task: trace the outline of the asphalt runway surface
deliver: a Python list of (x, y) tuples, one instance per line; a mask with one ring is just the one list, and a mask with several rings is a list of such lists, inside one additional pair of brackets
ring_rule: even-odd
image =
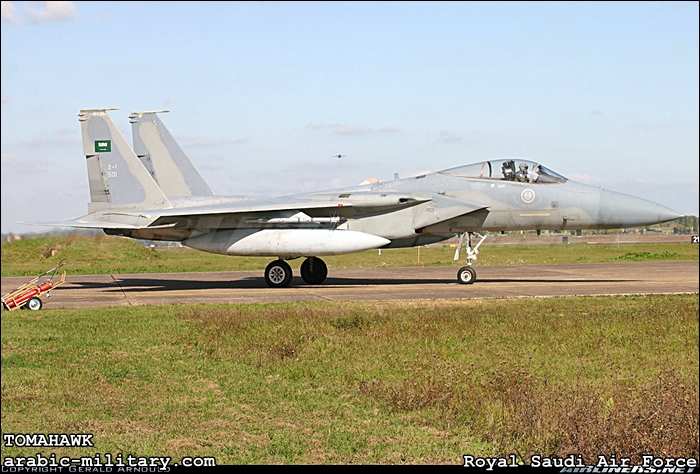
[[(269, 288), (265, 282), (263, 271), (89, 275), (67, 275), (65, 283), (53, 290), (50, 298), (42, 297), (44, 308), (93, 308), (116, 306), (158, 305), (200, 303), (261, 303), (307, 301), (361, 301), (465, 299), (607, 295), (699, 293), (699, 265), (697, 261), (646, 262), (550, 265), (476, 266), (478, 280), (472, 285), (458, 284), (456, 278), (458, 267), (428, 267), (353, 269), (329, 269), (329, 276), (322, 285), (308, 285), (296, 274), (290, 288)], [(1, 290), (4, 295), (32, 279), (28, 277), (3, 277)]]

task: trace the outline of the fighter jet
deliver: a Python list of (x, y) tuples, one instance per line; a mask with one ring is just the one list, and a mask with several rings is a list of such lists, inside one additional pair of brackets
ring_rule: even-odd
[(320, 257), (358, 252), (371, 249), (410, 247), (424, 245), (459, 237), (455, 261), (464, 245), (467, 263), (457, 271), (457, 281), (462, 284), (473, 284), (477, 278), (473, 265), (482, 244), (490, 232), (522, 230), (562, 230), (630, 228), (673, 220), (683, 216), (666, 207), (643, 199), (572, 181), (537, 162), (517, 158), (494, 159), (413, 177), (382, 182), (374, 179), (357, 186), (305, 194), (268, 198), (215, 195), (157, 116), (157, 111), (131, 113), (134, 147), (130, 147), (107, 113), (108, 109), (91, 109), (79, 111), (84, 155), (87, 160), (90, 194), (87, 214), (73, 220), (40, 224), (66, 227), (103, 229), (106, 234), (133, 238), (180, 242), (187, 247), (216, 254), (277, 257), (265, 269), (265, 280), (270, 287), (289, 287), (292, 281), (292, 270), (286, 260), (304, 258), (300, 271), (302, 279), (309, 284), (321, 284), (327, 277), (327, 266)]

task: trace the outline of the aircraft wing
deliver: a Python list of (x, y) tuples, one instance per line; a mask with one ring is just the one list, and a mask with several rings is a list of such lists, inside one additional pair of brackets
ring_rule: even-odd
[[(296, 211), (317, 214), (343, 216), (355, 216), (368, 213), (383, 212), (414, 206), (430, 200), (430, 197), (416, 197), (409, 194), (367, 192), (363, 193), (347, 193), (323, 195), (318, 194), (311, 196), (294, 196), (283, 198), (273, 198), (244, 201), (233, 203), (221, 203), (191, 207), (153, 210), (152, 214), (157, 217), (149, 227), (169, 224), (177, 220), (207, 217), (224, 218), (244, 214), (261, 219), (273, 218), (280, 213), (288, 214)], [(138, 211), (142, 215), (148, 215), (150, 211)]]
[[(329, 219), (338, 217), (345, 218), (368, 213), (385, 212), (413, 206), (429, 201), (431, 197), (418, 197), (403, 193), (350, 192), (306, 195), (275, 198), (247, 199), (236, 202), (217, 202), (216, 198), (209, 204), (205, 201), (197, 205), (186, 205), (162, 209), (137, 209), (125, 207), (121, 210), (114, 208), (110, 210), (94, 212), (75, 220), (35, 223), (28, 225), (85, 228), (122, 229), (149, 229), (168, 228), (182, 225), (188, 221), (198, 221), (205, 218), (210, 218), (207, 222), (224, 222), (229, 218), (245, 215), (246, 223), (259, 225), (268, 223), (303, 224), (310, 222), (306, 213), (325, 216)], [(314, 222), (324, 222), (324, 220), (316, 218)]]

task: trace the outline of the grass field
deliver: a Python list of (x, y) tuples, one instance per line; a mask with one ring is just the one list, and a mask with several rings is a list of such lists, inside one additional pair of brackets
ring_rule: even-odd
[[(263, 270), (273, 257), (247, 257), (216, 255), (187, 248), (149, 249), (130, 239), (106, 236), (90, 237), (71, 236), (22, 240), (2, 246), (2, 276), (34, 276), (51, 268), (62, 260), (66, 260), (65, 270), (72, 274), (82, 274), (211, 271)], [(474, 265), (553, 264), (662, 260), (698, 260), (698, 246), (689, 242), (600, 244), (576, 243), (502, 245), (487, 243), (498, 239), (492, 239), (480, 247), (480, 256)], [(419, 248), (374, 250), (348, 255), (324, 257), (329, 268), (361, 268), (459, 265), (465, 261), (464, 252), (460, 256), (460, 263), (453, 261), (455, 249), (446, 244)], [(293, 269), (298, 270), (303, 259), (290, 260)]]
[[(598, 455), (629, 457), (638, 462), (642, 454), (698, 458), (698, 295), (683, 295), (486, 300), (158, 306), (2, 312), (2, 433), (93, 433), (94, 448), (34, 448), (2, 447), (2, 456), (93, 456), (97, 454), (182, 457), (213, 456), (219, 464), (461, 464), (463, 456), (516, 456), (520, 463), (535, 454), (550, 456), (582, 455), (587, 463), (595, 464)], [(33, 239), (2, 245), (2, 275), (36, 275), (66, 259), (65, 269), (72, 274), (252, 270), (262, 270), (271, 259), (213, 255), (184, 248), (150, 249), (125, 238), (74, 237)], [(678, 243), (483, 245), (477, 265), (530, 264), (698, 259), (697, 245)], [(418, 249), (393, 249), (326, 258), (329, 268), (453, 265), (454, 247), (435, 245)]]
[(254, 305), (206, 305), (93, 309), (48, 309), (37, 313), (20, 311), (2, 314), (2, 433), (91, 433), (95, 448), (3, 448), (3, 456), (36, 455), (94, 456), (96, 452), (141, 456), (213, 456), (221, 464), (460, 464), (463, 454), (493, 456), (513, 454), (527, 461), (532, 454), (564, 456), (574, 452), (593, 464), (599, 454), (638, 459), (641, 454), (698, 457), (698, 295), (569, 298), (432, 302), (310, 303)]

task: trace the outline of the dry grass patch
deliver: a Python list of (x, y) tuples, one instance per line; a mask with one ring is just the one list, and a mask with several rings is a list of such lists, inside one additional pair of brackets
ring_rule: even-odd
[[(104, 452), (167, 456), (215, 456), (220, 464), (390, 464), (460, 464), (462, 453), (478, 456), (518, 454), (526, 459), (533, 454), (562, 456), (580, 452), (589, 463), (602, 453), (638, 459), (641, 454), (698, 457), (698, 295), (667, 296), (349, 303), (301, 303), (258, 305), (202, 305), (42, 311), (43, 319), (30, 319), (22, 311), (2, 314), (2, 433), (94, 432), (96, 449), (71, 451), (71, 456)], [(7, 455), (35, 455), (34, 449), (6, 448)]]

